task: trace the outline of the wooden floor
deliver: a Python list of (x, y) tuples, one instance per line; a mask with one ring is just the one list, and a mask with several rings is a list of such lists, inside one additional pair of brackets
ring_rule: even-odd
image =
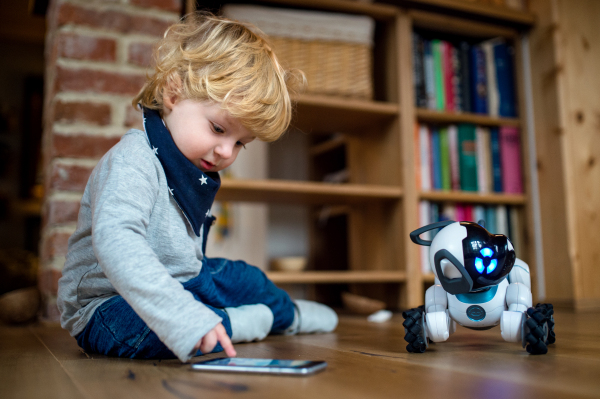
[(136, 360), (113, 358), (83, 353), (71, 337), (57, 325), (47, 324), (19, 327), (0, 326), (0, 398), (109, 398), (173, 398), (177, 399), (200, 398), (427, 398), (555, 398), (600, 397), (600, 315), (560, 313), (555, 316), (557, 341), (545, 356), (530, 356), (517, 344), (504, 343), (498, 328), (480, 332), (462, 328), (445, 343), (435, 344), (424, 354), (405, 353), (400, 315), (383, 324), (372, 324), (359, 317), (343, 316), (336, 333), (287, 337), (276, 336), (259, 343), (236, 345), (239, 357), (306, 359), (325, 359), (330, 365), (324, 372), (309, 377), (291, 377), (191, 372), (189, 366), (178, 361)]

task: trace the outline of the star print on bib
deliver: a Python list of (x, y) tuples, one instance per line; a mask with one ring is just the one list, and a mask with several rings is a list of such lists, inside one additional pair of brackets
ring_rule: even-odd
[(170, 193), (187, 219), (196, 235), (200, 237), (200, 229), (206, 218), (212, 215), (210, 211), (216, 194), (220, 186), (220, 175), (216, 172), (209, 172), (205, 173), (199, 169), (181, 153), (174, 142), (170, 133), (165, 126), (158, 111), (143, 107), (144, 126), (150, 145), (154, 154), (159, 160), (165, 172)]

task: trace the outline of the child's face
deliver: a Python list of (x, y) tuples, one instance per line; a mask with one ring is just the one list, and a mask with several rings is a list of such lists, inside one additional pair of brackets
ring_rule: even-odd
[(170, 132), (175, 143), (184, 156), (202, 171), (207, 172), (217, 172), (226, 168), (234, 162), (240, 150), (247, 144), (254, 140), (254, 136), (237, 120), (232, 117), (217, 104), (187, 100), (180, 100), (175, 97), (165, 97), (164, 102), (163, 119), (167, 128)]

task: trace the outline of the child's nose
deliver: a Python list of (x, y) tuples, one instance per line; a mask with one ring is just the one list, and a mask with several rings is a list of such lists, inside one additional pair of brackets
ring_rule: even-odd
[(215, 152), (219, 155), (219, 157), (223, 159), (227, 159), (231, 157), (233, 152), (233, 145), (229, 143), (222, 143), (215, 148)]

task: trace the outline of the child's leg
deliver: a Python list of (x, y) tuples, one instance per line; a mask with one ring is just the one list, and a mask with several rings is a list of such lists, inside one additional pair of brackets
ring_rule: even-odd
[[(127, 302), (120, 296), (116, 296), (103, 304), (97, 309), (84, 330), (76, 338), (79, 346), (87, 352), (113, 356), (144, 359), (159, 358), (163, 359), (176, 357), (160, 340), (157, 336), (135, 312)], [(216, 313), (223, 318), (222, 323), (230, 337), (231, 335), (231, 326), (227, 314), (221, 309), (214, 308), (209, 306)], [(218, 343), (213, 352), (219, 352), (223, 350)]]
[(273, 315), (273, 323), (271, 331), (283, 331), (291, 325), (294, 319), (294, 305), (287, 293), (273, 284), (261, 270), (242, 261), (234, 261), (218, 258), (204, 258), (203, 265), (200, 275), (183, 284), (184, 288), (192, 292), (197, 299), (204, 303), (219, 308), (233, 308), (245, 305), (263, 304), (269, 308)]

